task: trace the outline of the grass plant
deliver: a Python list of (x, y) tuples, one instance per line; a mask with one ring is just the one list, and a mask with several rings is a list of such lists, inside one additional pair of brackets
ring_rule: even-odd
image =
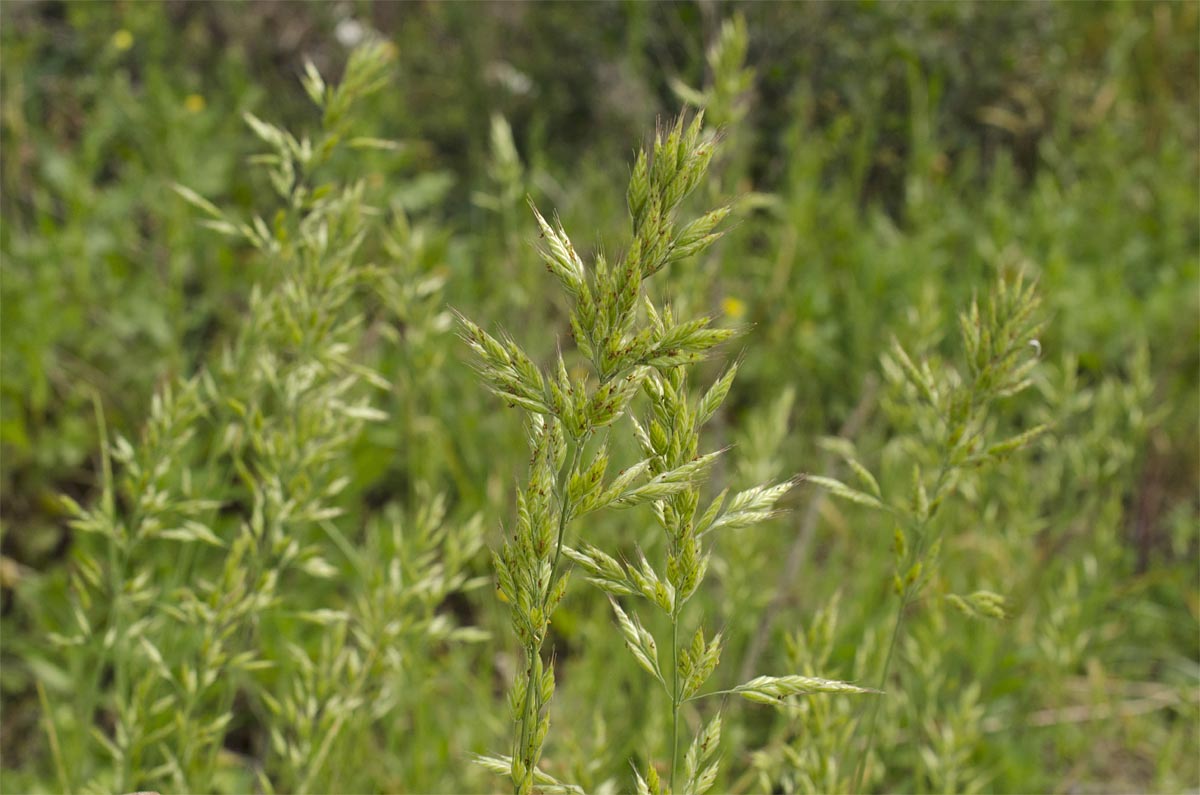
[[(553, 660), (542, 659), (553, 614), (566, 592), (570, 574), (559, 569), (564, 555), (583, 570), (588, 581), (608, 594), (624, 643), (639, 665), (665, 689), (670, 700), (667, 782), (662, 782), (653, 763), (635, 773), (638, 792), (706, 792), (716, 781), (721, 721), (719, 712), (690, 743), (679, 780), (680, 715), (686, 704), (707, 696), (734, 694), (770, 705), (801, 694), (869, 692), (851, 684), (806, 676), (758, 676), (727, 691), (700, 693), (719, 662), (723, 639), (698, 627), (687, 645), (679, 639), (685, 606), (703, 581), (710, 557), (702, 539), (710, 532), (732, 533), (773, 517), (778, 500), (796, 483), (792, 480), (752, 487), (729, 497), (722, 491), (700, 514), (700, 485), (721, 451), (699, 453), (699, 432), (728, 394), (738, 367), (732, 365), (694, 402), (689, 396), (687, 370), (735, 332), (713, 327), (711, 318), (677, 319), (669, 305), (656, 305), (642, 285), (669, 264), (701, 253), (720, 238), (718, 226), (730, 209), (714, 209), (677, 229), (675, 219), (679, 207), (701, 181), (714, 152), (715, 135), (704, 129), (702, 113), (689, 123), (681, 116), (671, 129), (657, 132), (652, 149), (639, 153), (627, 193), (633, 237), (620, 263), (610, 266), (599, 256), (588, 269), (560, 225), (553, 226), (534, 208), (544, 245), (540, 254), (572, 301), (570, 324), (577, 348), (591, 370), (590, 377), (572, 377), (561, 350), (553, 374), (544, 375), (512, 338), (498, 339), (463, 317), (463, 337), (475, 353), (481, 378), (499, 398), (527, 412), (531, 453), (530, 479), (517, 496), (517, 520), (511, 535), (494, 557), (499, 595), (510, 606), (514, 630), (523, 650), (523, 664), (510, 693), (515, 739), (511, 758), (484, 757), (486, 768), (507, 771), (517, 793), (524, 795), (548, 780), (537, 768), (550, 727), (548, 706), (555, 687)], [(630, 508), (648, 503), (667, 541), (665, 566), (659, 571), (643, 555), (622, 562), (591, 542), (566, 543), (570, 522), (606, 507)], [(625, 415), (639, 390), (649, 399), (649, 414), (641, 421), (628, 415), (642, 458), (607, 481), (610, 427)], [(642, 597), (669, 619), (670, 666), (663, 672), (654, 635), (616, 597)], [(589, 462), (584, 459), (593, 437), (598, 437)]]
[[(80, 763), (57, 766), (64, 789), (121, 791), (152, 787), (210, 791), (220, 782), (222, 749), (239, 716), (234, 702), (253, 702), (272, 716), (271, 754), (256, 771), (259, 782), (306, 792), (324, 778), (331, 750), (353, 726), (360, 732), (399, 703), (383, 682), (403, 669), (417, 637), (457, 641), (482, 638), (431, 612), (448, 594), (479, 585), (457, 572), (482, 540), (476, 521), (449, 543), (440, 501), (433, 499), (407, 540), (399, 529), (407, 521), (394, 514), (376, 529), (388, 554), (369, 558), (351, 547), (335, 521), (345, 512), (336, 502), (350, 481), (338, 465), (369, 422), (385, 420), (364, 389), (390, 385), (353, 355), (363, 338), (362, 315), (351, 310), (357, 292), (387, 284), (389, 276), (358, 261), (358, 251), (373, 226), (362, 183), (343, 186), (318, 180), (322, 167), (352, 131), (354, 105), (380, 87), (390, 59), (387, 45), (375, 43), (354, 51), (340, 85), (329, 87), (311, 66), (304, 85), (323, 115), (323, 134), (312, 142), (248, 115), (247, 124), (271, 150), (257, 158), (282, 205), (271, 226), (259, 217), (240, 223), (185, 186), (176, 190), (207, 217), (202, 223), (250, 248), (274, 265), (279, 278), (252, 293), (242, 332), (211, 366), (160, 390), (138, 442), (102, 436), (102, 497), (89, 509), (64, 497), (73, 529), (98, 541), (79, 545), (66, 625), (49, 639), (71, 653), (73, 680), (80, 683), (68, 721), (48, 698), (48, 728)], [(347, 559), (357, 570), (363, 593), (342, 610), (292, 598), (293, 591), (342, 576), (331, 558)], [(315, 656), (289, 639), (307, 624), (327, 635)], [(91, 725), (97, 711), (113, 716), (110, 731)], [(385, 145), (368, 139), (349, 139), (352, 145)]]
[[(886, 641), (879, 686), (885, 688), (907, 611), (927, 584), (940, 555), (944, 530), (935, 520), (945, 500), (953, 495), (963, 474), (1010, 455), (1031, 443), (1048, 429), (1043, 423), (1005, 439), (995, 439), (989, 415), (994, 403), (1028, 389), (1041, 352), (1037, 294), (1020, 273), (1001, 279), (982, 306), (976, 301), (959, 318), (967, 370), (963, 374), (942, 364), (937, 371), (927, 360), (918, 365), (897, 341), (882, 362), (891, 382), (902, 384), (923, 447), (913, 464), (911, 486), (905, 499), (886, 498), (877, 479), (855, 458), (852, 445), (842, 439), (838, 445), (857, 481), (856, 487), (822, 475), (811, 479), (837, 497), (888, 512), (895, 520), (894, 547), (897, 565), (892, 584), (900, 605)], [(1005, 618), (1005, 597), (990, 591), (980, 590), (968, 595), (946, 594), (947, 601), (967, 616)], [(851, 790), (858, 791), (873, 748), (878, 707), (869, 707)], [(936, 462), (927, 473), (927, 460)]]

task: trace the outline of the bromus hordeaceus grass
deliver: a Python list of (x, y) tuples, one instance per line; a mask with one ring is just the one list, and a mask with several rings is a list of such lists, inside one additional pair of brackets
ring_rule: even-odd
[[(517, 493), (517, 521), (494, 558), (499, 591), (509, 604), (513, 626), (525, 656), (509, 696), (515, 731), (511, 756), (480, 759), (487, 768), (511, 776), (516, 793), (573, 789), (538, 768), (550, 724), (548, 705), (555, 689), (554, 669), (543, 657), (550, 620), (568, 585), (565, 556), (609, 597), (624, 642), (641, 667), (660, 683), (671, 703), (666, 789), (654, 764), (635, 774), (638, 792), (705, 792), (715, 783), (721, 720), (717, 712), (693, 739), (679, 771), (680, 715), (685, 706), (709, 695), (739, 694), (752, 701), (775, 703), (797, 694), (869, 692), (851, 684), (804, 676), (760, 676), (729, 690), (700, 693), (719, 662), (723, 640), (697, 625), (688, 644), (680, 643), (685, 607), (702, 582), (708, 566), (705, 535), (746, 527), (773, 516), (778, 499), (794, 485), (794, 480), (754, 487), (729, 497), (722, 491), (700, 512), (701, 487), (721, 450), (700, 453), (700, 431), (725, 399), (738, 368), (734, 364), (696, 400), (689, 395), (688, 370), (736, 332), (713, 327), (709, 317), (677, 318), (668, 303), (653, 301), (643, 284), (668, 265), (706, 250), (722, 236), (717, 228), (730, 212), (723, 206), (677, 227), (676, 216), (682, 203), (703, 178), (717, 142), (698, 114), (688, 125), (681, 116), (671, 129), (657, 133), (652, 149), (638, 154), (627, 193), (633, 235), (624, 257), (611, 265), (600, 255), (587, 267), (560, 225), (552, 225), (534, 208), (543, 243), (540, 254), (571, 300), (570, 322), (576, 348), (590, 370), (585, 378), (572, 378), (562, 351), (547, 374), (510, 337), (496, 338), (462, 317), (463, 336), (477, 356), (480, 377), (496, 395), (527, 414), (531, 460), (528, 484)], [(583, 538), (566, 544), (573, 522), (603, 508), (629, 508), (647, 504), (666, 538), (666, 559), (656, 565), (641, 554), (636, 562), (619, 560)], [(609, 478), (608, 433), (626, 415), (643, 458)], [(642, 624), (634, 607), (620, 605), (619, 597), (642, 598), (670, 620), (670, 666), (663, 669), (655, 636)], [(639, 392), (647, 398), (648, 412), (639, 421), (630, 408)]]

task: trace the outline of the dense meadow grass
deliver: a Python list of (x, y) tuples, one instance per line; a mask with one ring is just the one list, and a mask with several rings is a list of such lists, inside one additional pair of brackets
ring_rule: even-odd
[(7, 792), (1168, 792), (1200, 789), (1200, 7), (1193, 3), (1098, 4), (174, 3), (38, 2), (0, 5), (0, 291), (0, 790)]

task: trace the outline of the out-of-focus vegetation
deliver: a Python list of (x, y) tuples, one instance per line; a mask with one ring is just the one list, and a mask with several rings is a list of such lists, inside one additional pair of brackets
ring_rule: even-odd
[[(893, 337), (918, 361), (962, 363), (957, 312), (1018, 271), (1037, 281), (1045, 318), (1032, 388), (994, 405), (988, 439), (1047, 423), (1047, 433), (994, 468), (964, 472), (937, 517), (941, 558), (906, 616), (868, 742), (861, 701), (822, 695), (775, 710), (726, 706), (719, 791), (841, 791), (857, 776), (873, 791), (1175, 791), (1199, 787), (1200, 439), (1200, 12), (1196, 4), (103, 3), (28, 3), (0, 6), (0, 286), (1, 780), (4, 791), (491, 791), (501, 785), (469, 755), (507, 749), (508, 689), (520, 657), (484, 546), (497, 546), (529, 458), (520, 423), (480, 388), (450, 321), (453, 306), (486, 328), (511, 328), (544, 365), (570, 332), (566, 305), (537, 257), (525, 196), (557, 211), (578, 252), (619, 258), (632, 156), (657, 121), (699, 104), (725, 139), (695, 206), (733, 202), (732, 229), (710, 253), (664, 270), (661, 290), (688, 317), (708, 312), (744, 329), (742, 368), (704, 447), (734, 443), (712, 479), (735, 490), (801, 473), (854, 480), (847, 456), (873, 472), (883, 495), (904, 494), (938, 467), (929, 414), (894, 361)], [(719, 688), (736, 686), (740, 668), (878, 683), (897, 610), (895, 520), (869, 507), (828, 499), (812, 484), (793, 490), (783, 517), (720, 537), (697, 608), (724, 633)], [(576, 577), (550, 628), (558, 683), (542, 764), (555, 777), (590, 790), (627, 791), (648, 758), (662, 760), (670, 705), (614, 639), (610, 606)], [(337, 86), (353, 46), (378, 34), (391, 57), (378, 91), (360, 93), (350, 128), (304, 91), (305, 60)], [(588, 517), (585, 540), (634, 553), (661, 545), (650, 517)], [(270, 133), (246, 125), (244, 113), (330, 146), (285, 175)], [(989, 619), (967, 595), (983, 591), (1006, 596), (1005, 618)], [(709, 713), (683, 711), (692, 734)]]

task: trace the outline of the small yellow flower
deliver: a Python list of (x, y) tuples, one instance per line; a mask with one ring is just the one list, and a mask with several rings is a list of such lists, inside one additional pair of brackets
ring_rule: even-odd
[(742, 318), (746, 312), (746, 304), (741, 300), (734, 297), (726, 297), (721, 304), (724, 314), (732, 319), (736, 320)]
[(113, 35), (111, 39), (112, 46), (117, 50), (123, 52), (129, 50), (132, 46), (134, 42), (134, 38), (131, 32), (125, 29), (119, 29)]
[(187, 111), (191, 113), (198, 113), (202, 111), (206, 108), (206, 102), (203, 96), (196, 94), (189, 94), (184, 101), (184, 106)]

